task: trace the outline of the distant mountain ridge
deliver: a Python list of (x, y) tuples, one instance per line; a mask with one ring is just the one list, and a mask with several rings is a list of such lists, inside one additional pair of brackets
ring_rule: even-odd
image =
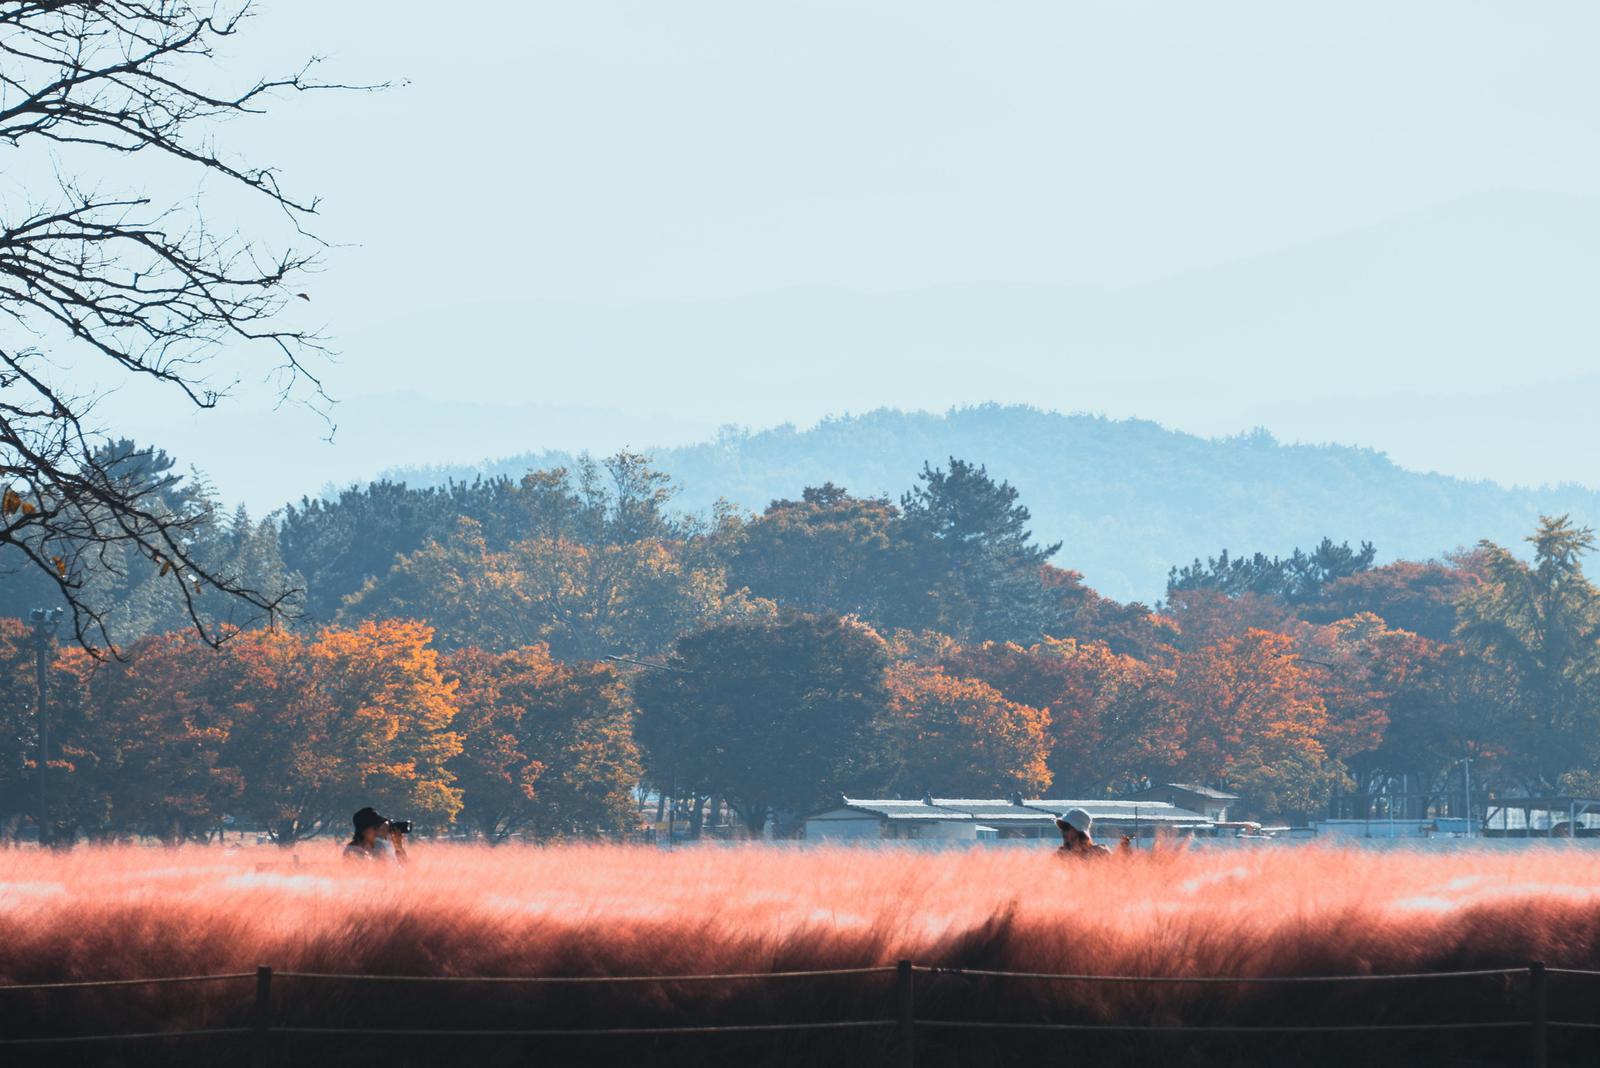
[[(985, 464), (992, 475), (1014, 483), (1031, 512), (1038, 540), (1063, 542), (1056, 564), (1082, 571), (1094, 589), (1120, 599), (1152, 600), (1163, 594), (1168, 568), (1217, 551), (1285, 553), (1323, 538), (1375, 542), (1381, 560), (1434, 558), (1487, 537), (1518, 550), (1541, 513), (1569, 513), (1581, 523), (1600, 523), (1600, 493), (1578, 486), (1517, 488), (1401, 469), (1378, 451), (1344, 445), (1284, 445), (1262, 431), (1228, 438), (1206, 438), (1167, 429), (1155, 423), (989, 404), (937, 414), (886, 409), (824, 421), (806, 430), (788, 426), (753, 433), (728, 429), (711, 442), (652, 450), (653, 461), (680, 486), (679, 508), (702, 512), (720, 497), (757, 512), (773, 499), (797, 496), (803, 487), (831, 481), (857, 493), (898, 495), (912, 484), (925, 461), (940, 466), (951, 456)], [(419, 485), (572, 464), (570, 452), (527, 453), (475, 466), (396, 470), (385, 476)]]
[(1593, 448), (1592, 413), (1600, 404), (1600, 314), (1592, 295), (1600, 286), (1600, 198), (1501, 188), (1258, 255), (1117, 287), (989, 279), (882, 292), (805, 286), (695, 300), (621, 300), (612, 304), (581, 304), (528, 295), (447, 306), (398, 302), (392, 318), (337, 333), (343, 370), (327, 378), (339, 432), (269, 395), (176, 419), (169, 408), (112, 396), (123, 432), (199, 463), (227, 493), (262, 512), (326, 483), (343, 484), (386, 468), (462, 463), (529, 450), (691, 443), (711, 438), (724, 422), (766, 428), (890, 406), (935, 412), (978, 400), (1150, 419), (1208, 437), (1264, 425), (1282, 440), (1360, 442), (1379, 447), (1404, 467), (1516, 484), (1566, 480), (1600, 488), (1600, 454)]

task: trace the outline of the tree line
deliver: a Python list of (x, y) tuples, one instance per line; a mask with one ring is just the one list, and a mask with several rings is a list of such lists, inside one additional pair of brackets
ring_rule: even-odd
[[(230, 618), (227, 598), (199, 599), (205, 634), (196, 634), (157, 560), (117, 559), (88, 586), (130, 639), (114, 651), (64, 649), (52, 664), (49, 699), (60, 726), (49, 774), (63, 834), (206, 836), (231, 817), (289, 842), (337, 825), (358, 804), (379, 803), (438, 829), (454, 825), (491, 838), (622, 833), (639, 825), (642, 789), (674, 799), (694, 824), (724, 805), (752, 832), (772, 822), (781, 830), (841, 794), (1101, 797), (1141, 780), (1206, 782), (1242, 794), (1246, 811), (1271, 819), (1317, 816), (1333, 802), (1355, 815), (1462, 811), (1458, 762), (1472, 758), (1479, 809), (1489, 793), (1594, 792), (1600, 760), (1600, 598), (1581, 570), (1593, 535), (1561, 518), (1545, 518), (1531, 539), (1531, 563), (1490, 542), (1438, 561), (1377, 564), (1374, 546), (1323, 543), (1285, 557), (1221, 554), (1173, 570), (1165, 599), (1154, 605), (1110, 601), (1056, 562), (1063, 546), (1038, 543), (1016, 490), (960, 458), (925, 468), (901, 497), (859, 496), (826, 482), (750, 515), (726, 505), (700, 516), (674, 512), (672, 479), (634, 452), (530, 474), (420, 490), (381, 481), (259, 520), (222, 510), (206, 485), (171, 477), (172, 459), (121, 441), (106, 466), (159, 487), (161, 505), (195, 531), (191, 552), (238, 583), (295, 590), (292, 616), (275, 627)], [(0, 815), (14, 830), (32, 809), (35, 743), (25, 627), (9, 622), (0, 632), (8, 679)], [(0, 613), (14, 616), (49, 599), (20, 575), (0, 589)]]

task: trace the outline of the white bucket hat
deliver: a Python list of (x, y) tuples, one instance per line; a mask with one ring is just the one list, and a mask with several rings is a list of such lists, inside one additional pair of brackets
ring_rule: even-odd
[(1058, 817), (1058, 822), (1068, 825), (1086, 835), (1090, 833), (1093, 822), (1092, 816), (1086, 811), (1080, 808), (1074, 808), (1064, 813)]

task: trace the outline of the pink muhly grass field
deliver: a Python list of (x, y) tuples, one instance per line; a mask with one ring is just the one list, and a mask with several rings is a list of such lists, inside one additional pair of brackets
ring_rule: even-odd
[[(745, 846), (676, 849), (587, 845), (489, 848), (421, 842), (404, 871), (345, 863), (333, 842), (236, 850), (123, 847), (0, 852), (0, 984), (251, 971), (260, 964), (287, 971), (439, 976), (677, 975), (891, 965), (901, 958), (943, 967), (1108, 975), (1301, 976), (1383, 974), (1510, 967), (1600, 968), (1600, 853), (1579, 845), (1427, 852), (1296, 847), (1163, 849), (1098, 861), (1067, 861), (1040, 847), (939, 851)], [(561, 987), (375, 984), (283, 977), (274, 986), (280, 1020), (307, 1026), (578, 1027), (882, 1018), (893, 1015), (892, 975), (732, 983)], [(1204, 1024), (1520, 1018), (1521, 976), (1411, 984), (1276, 987), (1099, 985), (918, 975), (918, 1014), (929, 1018)], [(73, 992), (67, 1009), (60, 995), (0, 992), (0, 998), (27, 999), (31, 1034), (235, 1025), (249, 1016), (250, 981), (189, 987)], [(996, 1036), (944, 1032), (923, 1062), (1005, 1063)], [(1552, 1017), (1600, 1019), (1600, 980), (1552, 987)], [(1114, 1056), (1101, 1035), (1075, 1040), (1082, 1063), (1114, 1063), (1143, 1039), (1121, 1035)], [(1275, 1046), (1277, 1063), (1330, 1063), (1334, 1039), (1313, 1048)], [(1189, 1042), (1177, 1063), (1237, 1063), (1257, 1054), (1236, 1046), (1227, 1057)], [(713, 1053), (655, 1047), (649, 1062), (706, 1063)], [(890, 1035), (814, 1038), (861, 1052)], [(1413, 1039), (1385, 1036), (1383, 1050), (1415, 1057)], [(790, 1045), (799, 1060), (825, 1055), (822, 1046)], [(1473, 1038), (1479, 1053), (1511, 1038)], [(0, 1003), (13, 1034), (15, 1000)], [(607, 1057), (590, 1045), (573, 1062)]]

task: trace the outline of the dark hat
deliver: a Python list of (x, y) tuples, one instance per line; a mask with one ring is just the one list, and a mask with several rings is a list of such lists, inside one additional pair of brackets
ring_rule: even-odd
[(353, 814), (354, 829), (358, 833), (370, 827), (382, 827), (390, 821), (376, 812), (372, 807), (364, 807)]

